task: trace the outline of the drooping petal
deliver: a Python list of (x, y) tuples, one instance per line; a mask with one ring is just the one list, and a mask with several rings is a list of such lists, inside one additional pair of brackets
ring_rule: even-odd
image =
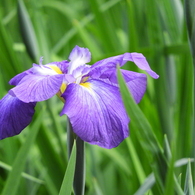
[(145, 57), (140, 53), (126, 53), (121, 55), (120, 55), (104, 59), (97, 62), (92, 66), (91, 70), (91, 74), (94, 74), (98, 72), (98, 71), (102, 69), (101, 73), (102, 72), (106, 66), (110, 68), (116, 68), (117, 65), (123, 66), (127, 61), (131, 61), (135, 63), (140, 69), (144, 70), (152, 77), (156, 79), (159, 77), (153, 70), (152, 71)]
[[(147, 84), (147, 77), (145, 74), (139, 73), (138, 73), (131, 71), (121, 69), (121, 72), (123, 76), (127, 86), (128, 86), (129, 90), (133, 97), (136, 103), (139, 103), (141, 100), (146, 90)], [(106, 73), (102, 75), (99, 77), (104, 79), (103, 81), (113, 85), (116, 86), (118, 86), (118, 82), (117, 78), (116, 69), (115, 71), (111, 71)], [(105, 79), (106, 78), (108, 79)]]
[(23, 78), (29, 74), (32, 74), (32, 68), (30, 69), (18, 74), (12, 78), (9, 82), (10, 85), (15, 85), (16, 86)]
[(112, 148), (118, 146), (129, 134), (128, 126), (129, 120), (124, 108), (118, 88), (116, 87), (97, 80), (88, 80), (88, 82), (79, 85), (74, 83), (70, 84), (67, 88), (65, 92), (62, 96), (66, 102), (61, 114), (65, 114), (68, 116), (73, 127), (74, 132), (83, 140), (92, 144), (95, 144), (105, 148)]
[(153, 70), (152, 71), (145, 57), (140, 53), (125, 53), (124, 56), (123, 60), (126, 61), (131, 61), (135, 63), (140, 69), (144, 70), (152, 77), (156, 79), (159, 78), (159, 74), (158, 76)]
[(34, 110), (36, 103), (25, 103), (21, 101), (17, 98), (12, 96), (8, 94), (7, 95), (3, 97), (0, 101), (0, 139), (4, 139), (4, 138), (16, 135), (20, 133), (31, 121), (35, 111)]
[(100, 65), (99, 67), (98, 65), (96, 66), (92, 65), (90, 70), (88, 74), (89, 76), (90, 77), (96, 79), (100, 78), (101, 76), (101, 78), (105, 77), (103, 78), (108, 78), (109, 75), (110, 77), (110, 73), (115, 72), (116, 72), (116, 65), (117, 64), (113, 63), (108, 62), (108, 63), (103, 65), (103, 66)]
[(71, 53), (70, 54), (69, 58), (70, 62), (69, 66), (68, 71), (69, 74), (73, 74), (72, 73), (76, 68), (85, 64), (89, 62), (90, 62), (91, 58), (91, 54), (89, 50), (90, 49), (84, 48), (82, 48), (78, 46), (75, 46)]
[[(146, 90), (147, 84), (147, 77), (146, 75), (142, 73), (138, 73), (131, 71), (121, 69), (121, 72), (130, 91), (136, 103), (139, 103), (143, 96)], [(118, 84), (116, 68), (112, 68), (107, 70), (100, 75), (100, 71), (98, 75), (97, 74), (93, 74), (91, 77), (94, 79), (97, 79), (114, 86), (117, 86), (118, 88)]]
[(62, 84), (64, 76), (63, 74), (60, 74), (48, 76), (40, 76), (31, 74), (24, 77), (17, 86), (13, 88), (9, 91), (10, 95), (15, 96), (22, 101), (28, 103), (30, 102), (34, 102), (43, 101), (48, 99), (55, 95), (59, 90)]
[[(46, 65), (41, 65), (41, 66), (37, 64), (33, 64), (34, 67), (39, 67), (39, 68), (41, 67), (45, 68), (43, 69), (43, 73), (45, 70), (46, 72), (48, 68), (50, 71), (50, 68), (46, 66), (48, 65), (51, 66), (57, 66), (62, 72), (63, 73), (67, 73), (68, 69), (69, 61), (64, 60), (66, 61), (57, 62), (53, 62)], [(35, 74), (35, 72), (36, 68), (34, 69), (35, 68), (31, 68), (23, 72), (18, 74), (12, 78), (9, 82), (10, 85), (16, 85), (14, 86), (18, 85), (18, 84), (22, 79), (24, 77), (30, 74)], [(47, 75), (46, 73), (42, 75)]]
[(139, 103), (141, 100), (146, 90), (147, 84), (147, 76), (145, 74), (133, 72), (134, 71), (121, 70), (121, 71), (123, 75), (127, 85), (136, 103)]

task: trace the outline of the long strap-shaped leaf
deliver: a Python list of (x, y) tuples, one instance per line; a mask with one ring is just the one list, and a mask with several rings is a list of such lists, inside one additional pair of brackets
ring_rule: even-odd
[(31, 127), (32, 131), (29, 131), (28, 137), (27, 137), (25, 142), (20, 149), (13, 164), (12, 169), (6, 182), (6, 184), (1, 195), (16, 195), (20, 182), (22, 172), (23, 172), (27, 156), (28, 156), (29, 152), (29, 151), (35, 140), (37, 134), (39, 130), (39, 127), (42, 121), (42, 112), (40, 112), (38, 117)]
[(74, 134), (71, 123), (70, 122), (68, 118), (67, 121), (67, 138), (68, 152), (69, 158), (72, 152), (74, 141), (76, 138), (76, 156), (75, 173), (72, 175), (74, 176), (74, 180), (73, 184), (74, 190), (75, 195), (84, 195), (85, 183), (85, 152), (84, 141), (82, 140)]
[[(187, 27), (189, 38), (189, 43), (191, 47), (191, 51), (193, 59), (194, 71), (193, 69), (194, 76), (193, 74), (194, 84), (193, 100), (194, 100), (195, 96), (195, 11), (194, 13), (195, 7), (195, 0), (185, 0), (185, 12)], [(193, 139), (192, 137), (193, 148), (195, 148), (195, 120), (194, 121), (192, 125), (193, 131)], [(193, 112), (193, 117), (192, 115), (193, 119), (195, 115), (195, 101), (193, 101), (194, 109)], [(195, 149), (193, 151), (194, 159), (195, 157)], [(195, 178), (195, 170), (193, 174)]]
[(22, 0), (18, 0), (18, 15), (20, 27), (21, 32), (22, 36), (23, 39), (27, 50), (30, 56), (33, 60), (37, 59), (39, 52), (39, 50), (35, 33), (33, 26), (28, 13)]
[[(155, 172), (156, 180), (159, 188), (163, 193), (163, 179), (164, 179), (167, 167), (166, 168), (167, 164), (165, 157), (164, 157), (162, 148), (154, 133), (150, 124), (138, 106), (135, 102), (128, 89), (124, 81), (124, 79), (120, 71), (119, 66), (118, 69), (117, 73), (118, 79), (118, 81), (120, 88), (121, 95), (127, 112), (131, 120), (135, 124), (141, 135), (145, 138), (148, 150), (153, 154), (153, 156), (157, 162), (153, 168)], [(160, 174), (161, 176), (158, 175)]]
[(66, 171), (62, 184), (59, 194), (60, 195), (71, 195), (73, 182), (74, 178), (75, 167), (76, 161), (76, 147), (74, 142), (73, 144), (72, 151), (70, 157)]

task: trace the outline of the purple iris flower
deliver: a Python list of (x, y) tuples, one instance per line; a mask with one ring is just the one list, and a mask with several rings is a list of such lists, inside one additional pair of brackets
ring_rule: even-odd
[[(0, 101), (0, 139), (2, 139), (19, 134), (31, 121), (34, 113), (34, 108), (37, 102), (46, 100), (57, 94), (64, 103), (64, 106), (60, 115), (67, 115), (73, 128), (74, 133), (86, 142), (106, 148), (112, 148), (118, 146), (129, 134), (128, 123), (130, 121), (125, 110), (121, 97), (117, 81), (116, 69), (117, 65), (123, 66), (128, 61), (134, 62), (140, 69), (144, 70), (152, 77), (156, 79), (159, 77), (150, 67), (143, 55), (138, 53), (127, 53), (101, 60), (90, 66), (86, 64), (90, 62), (91, 58), (91, 54), (87, 48), (83, 48), (77, 46), (70, 52), (69, 61), (53, 62), (42, 66), (42, 57), (39, 65), (33, 64), (32, 68), (17, 75), (8, 82), (15, 86)], [(125, 70), (121, 70), (127, 85), (136, 102), (139, 103), (145, 93), (147, 84), (147, 75)]]

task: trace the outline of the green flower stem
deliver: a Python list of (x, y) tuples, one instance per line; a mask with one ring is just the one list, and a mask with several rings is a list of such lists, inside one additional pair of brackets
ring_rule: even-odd
[(72, 126), (70, 123), (69, 119), (67, 117), (67, 140), (68, 156), (70, 157), (74, 141), (75, 138), (76, 140), (76, 162), (74, 180), (74, 184), (73, 184), (75, 195), (84, 195), (85, 181), (85, 152), (84, 141), (82, 140), (73, 133)]

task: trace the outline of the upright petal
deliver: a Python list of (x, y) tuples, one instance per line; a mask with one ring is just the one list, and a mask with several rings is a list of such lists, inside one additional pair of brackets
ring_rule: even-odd
[(76, 68), (85, 64), (89, 62), (90, 62), (91, 58), (91, 54), (89, 50), (86, 48), (82, 48), (78, 46), (75, 46), (75, 47), (70, 54), (69, 58), (70, 62), (69, 66), (68, 71), (69, 74), (73, 74), (72, 73)]
[(27, 103), (31, 102), (35, 102), (47, 100), (48, 99), (55, 95), (59, 90), (62, 84), (64, 76), (63, 74), (51, 75), (51, 76), (35, 75), (31, 74), (26, 76), (20, 81), (18, 85), (9, 91), (10, 95), (15, 96), (22, 101)]
[(126, 53), (121, 55), (120, 55), (104, 59), (97, 62), (92, 66), (91, 71), (92, 72), (91, 74), (95, 72), (99, 72), (97, 71), (101, 69), (99, 68), (103, 68), (107, 66), (107, 67), (111, 68), (115, 67), (115, 69), (117, 65), (123, 66), (127, 61), (131, 61), (135, 63), (140, 69), (144, 70), (152, 77), (156, 79), (159, 77), (153, 70), (152, 71), (145, 57), (140, 53)]
[(31, 121), (35, 111), (34, 110), (36, 103), (25, 103), (21, 101), (17, 98), (12, 96), (8, 94), (7, 95), (3, 97), (0, 101), (0, 139), (4, 139), (4, 138), (16, 135), (20, 133)]
[(88, 80), (88, 82), (79, 85), (74, 83), (70, 84), (67, 88), (64, 94), (62, 95), (66, 102), (61, 114), (65, 114), (68, 116), (73, 127), (74, 132), (83, 140), (91, 144), (95, 144), (105, 148), (112, 148), (118, 146), (129, 134), (128, 125), (129, 119), (124, 108), (118, 88), (116, 87), (97, 80)]

